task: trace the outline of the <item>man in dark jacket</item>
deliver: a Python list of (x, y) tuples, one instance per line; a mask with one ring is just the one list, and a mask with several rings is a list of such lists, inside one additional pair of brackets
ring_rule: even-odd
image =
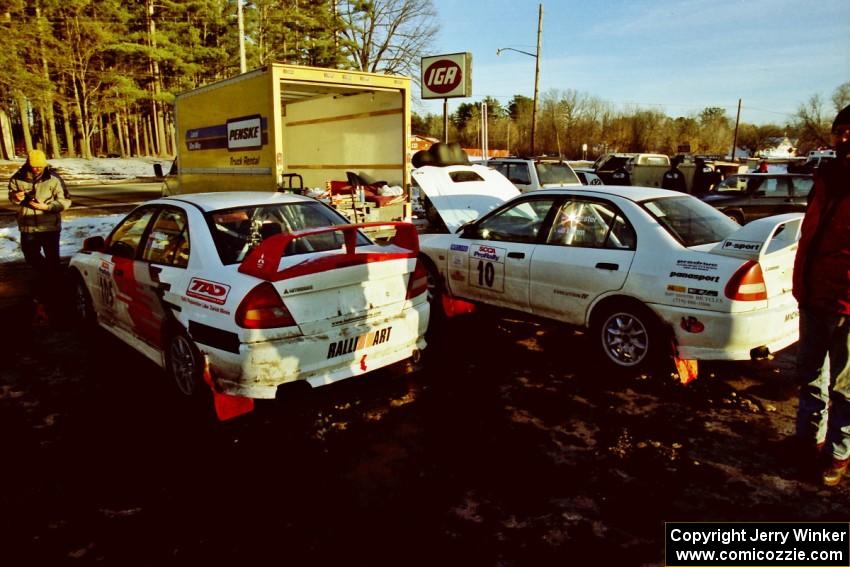
[[(797, 439), (815, 458), (825, 447), (832, 459), (822, 474), (822, 482), (829, 487), (839, 484), (846, 473), (850, 462), (850, 315), (850, 154), (850, 105), (839, 112), (833, 124), (832, 133), (838, 159), (818, 170), (802, 227), (801, 237), (795, 261), (793, 293), (800, 307), (800, 339), (798, 347), (798, 378), (801, 386), (796, 427)], [(800, 455), (804, 461), (810, 459), (805, 455)]]
[(681, 162), (681, 158), (677, 156), (671, 162), (671, 168), (663, 175), (661, 188), (682, 192), (687, 192), (686, 181), (684, 174), (677, 168)]
[(11, 203), (18, 206), (17, 219), (21, 237), (21, 249), (27, 262), (35, 272), (35, 297), (37, 302), (50, 304), (57, 291), (54, 285), (59, 271), (59, 249), (61, 225), (61, 212), (67, 209), (71, 203), (63, 180), (47, 165), (46, 156), (41, 150), (33, 150), (29, 152), (27, 162), (12, 177), (9, 183), (8, 196)]

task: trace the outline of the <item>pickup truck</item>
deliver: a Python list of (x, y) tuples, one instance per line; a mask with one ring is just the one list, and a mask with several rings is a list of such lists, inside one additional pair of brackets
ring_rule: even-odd
[(605, 184), (645, 186), (650, 187), (660, 187), (664, 173), (670, 169), (670, 158), (663, 154), (641, 153), (611, 153), (602, 156), (594, 162), (594, 168), (597, 174)]

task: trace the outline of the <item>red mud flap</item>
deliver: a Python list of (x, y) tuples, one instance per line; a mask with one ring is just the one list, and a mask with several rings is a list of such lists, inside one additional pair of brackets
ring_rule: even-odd
[(694, 380), (698, 377), (698, 361), (694, 359), (682, 359), (675, 355), (673, 358), (678, 376), (679, 379), (682, 384), (687, 384)]
[(446, 295), (441, 296), (443, 310), (446, 317), (449, 318), (474, 312), (475, 308), (474, 304), (461, 300), (452, 298)]
[(250, 412), (254, 410), (254, 399), (245, 397), (231, 395), (218, 392), (215, 387), (212, 378), (208, 360), (205, 358), (205, 367), (203, 377), (213, 393), (215, 411), (219, 421), (225, 421)]

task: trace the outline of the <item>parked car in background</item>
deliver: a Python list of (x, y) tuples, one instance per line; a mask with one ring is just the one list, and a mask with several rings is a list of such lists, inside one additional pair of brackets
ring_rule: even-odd
[(597, 175), (593, 169), (589, 168), (573, 168), (576, 174), (579, 178), (582, 184), (587, 185), (599, 185), (603, 184), (602, 179)]
[(207, 390), (205, 371), (217, 392), (251, 398), (275, 398), (280, 386), (300, 380), (316, 387), (361, 374), (416, 356), (423, 347), (429, 314), (424, 266), (417, 260), (418, 240), (414, 225), (406, 223), (372, 223), (396, 228), (390, 245), (378, 245), (334, 209), (311, 198), (277, 192), (220, 192), (189, 194), (154, 200), (131, 211), (107, 237), (90, 237), (69, 264), (75, 283), (76, 310), (82, 323), (102, 327), (165, 369), (179, 391), (189, 397)]
[(735, 174), (723, 180), (709, 193), (702, 196), (702, 200), (716, 208), (740, 224), (745, 224), (753, 220), (773, 215), (794, 212), (804, 212), (807, 205), (807, 199), (813, 185), (813, 176), (808, 174), (766, 173)]
[(627, 185), (631, 184), (629, 175), (626, 169), (629, 160), (636, 154), (626, 153), (611, 153), (600, 156), (594, 163), (592, 169), (601, 179), (604, 184)]
[[(600, 185), (591, 187), (556, 189), (523, 194), (447, 234), (421, 234), (421, 250), (426, 257), (433, 311), (443, 304), (444, 296), (530, 314), (589, 329), (592, 343), (603, 361), (614, 369), (636, 369), (654, 365), (676, 352), (681, 358), (739, 360), (761, 357), (791, 345), (798, 338), (797, 305), (790, 292), (793, 263), (802, 214), (763, 219), (743, 228), (693, 196), (662, 189)], [(417, 180), (426, 194), (439, 182), (424, 171)]]
[(569, 164), (565, 161), (549, 158), (533, 158), (508, 157), (504, 158), (496, 158), (488, 160), (487, 165), (495, 169), (501, 173), (523, 193), (537, 190), (582, 185), (581, 181)]

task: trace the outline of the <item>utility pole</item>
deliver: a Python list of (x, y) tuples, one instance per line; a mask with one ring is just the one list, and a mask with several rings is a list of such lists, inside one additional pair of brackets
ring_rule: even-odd
[(244, 24), (242, 0), (236, 0), (237, 8), (239, 50), (240, 60), (240, 73), (242, 74), (246, 73), (247, 69), (244, 38)]
[(531, 154), (535, 156), (535, 143), (537, 116), (539, 87), (540, 61), (540, 53), (542, 32), (543, 6), (541, 2), (539, 5), (538, 29), (537, 36), (537, 48), (535, 53), (532, 53), (508, 47), (497, 49), (496, 53), (498, 57), (504, 51), (514, 51), (535, 58), (535, 71), (534, 92), (532, 113), (531, 136)]
[(534, 94), (532, 116), (531, 139), (531, 152), (532, 156), (536, 155), (535, 145), (535, 141), (537, 118), (539, 82), (540, 64), (540, 55), (542, 31), (543, 7), (542, 2), (539, 6), (539, 12), (537, 38), (537, 45), (535, 59), (535, 79)]
[(736, 151), (738, 135), (738, 130), (740, 121), (741, 107), (742, 101), (739, 97), (737, 112), (734, 134), (731, 156), (732, 161), (737, 161), (735, 153)]

